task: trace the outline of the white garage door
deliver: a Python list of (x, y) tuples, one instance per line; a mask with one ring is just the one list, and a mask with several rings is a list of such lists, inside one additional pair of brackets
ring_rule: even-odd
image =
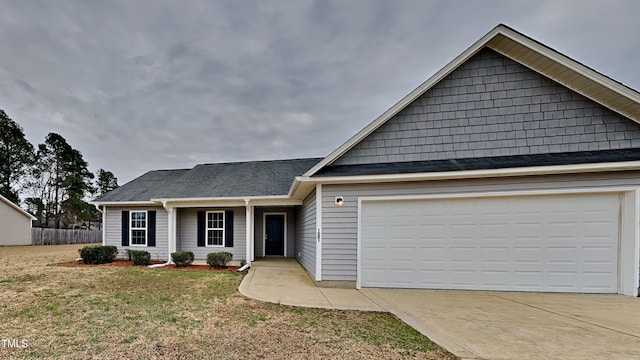
[(363, 201), (361, 219), (361, 287), (373, 287), (490, 290), (558, 292), (616, 293), (618, 288), (618, 244), (620, 201), (618, 194), (582, 194), (572, 195), (497, 197), (427, 200)]

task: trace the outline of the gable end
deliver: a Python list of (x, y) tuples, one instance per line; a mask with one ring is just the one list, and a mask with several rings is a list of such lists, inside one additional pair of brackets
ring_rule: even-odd
[(412, 161), (427, 161), (448, 159), (607, 150), (640, 147), (640, 125), (633, 121), (522, 65), (488, 48), (484, 48), (336, 160), (332, 165), (352, 165)]

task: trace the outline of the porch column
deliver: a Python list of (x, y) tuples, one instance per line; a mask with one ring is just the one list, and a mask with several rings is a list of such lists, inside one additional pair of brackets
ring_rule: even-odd
[[(107, 208), (106, 206), (102, 206), (102, 222), (101, 226), (102, 238), (102, 245), (105, 246), (106, 244), (106, 235), (105, 226), (107, 219)], [(99, 208), (98, 208), (99, 210), (101, 209)]]
[(253, 240), (253, 231), (252, 233), (253, 225), (252, 207), (249, 199), (245, 199), (245, 213), (246, 221), (245, 219), (246, 248), (245, 261), (250, 265), (252, 260), (253, 260), (252, 256)]
[(176, 252), (177, 250), (177, 209), (173, 207), (170, 207), (170, 211), (169, 213), (171, 228), (169, 231), (170, 243), (169, 241), (170, 247), (169, 245), (170, 252)]
[(315, 281), (322, 281), (322, 262), (323, 230), (323, 206), (322, 208), (323, 203), (322, 184), (316, 184), (316, 248), (316, 258)]
[(168, 247), (167, 245), (168, 252), (168, 262), (173, 264), (171, 257), (171, 253), (175, 252), (177, 248), (176, 243), (176, 228), (177, 230), (176, 221), (177, 217), (176, 216), (176, 210), (173, 206), (168, 206), (166, 202), (163, 202), (163, 206), (167, 212), (168, 220)]

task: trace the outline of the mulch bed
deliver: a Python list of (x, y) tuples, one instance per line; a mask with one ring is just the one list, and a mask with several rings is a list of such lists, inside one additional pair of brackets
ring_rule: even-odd
[[(85, 264), (81, 261), (70, 261), (51, 264), (48, 266), (77, 267), (106, 267), (129, 268), (135, 268), (142, 269), (147, 267), (145, 266), (134, 266), (132, 262), (124, 259), (117, 259), (110, 263), (94, 265)], [(184, 271), (213, 272), (233, 272), (238, 270), (239, 266), (230, 266), (226, 268), (212, 268), (208, 265), (192, 265), (188, 267), (177, 267), (173, 265), (166, 266), (155, 268), (157, 270)], [(150, 264), (163, 264), (166, 262), (164, 261), (151, 260)]]

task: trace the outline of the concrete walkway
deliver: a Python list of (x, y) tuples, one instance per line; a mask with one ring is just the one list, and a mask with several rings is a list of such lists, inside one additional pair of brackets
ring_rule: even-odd
[(357, 290), (353, 289), (341, 289), (316, 287), (313, 281), (295, 259), (267, 258), (252, 262), (252, 267), (238, 289), (244, 296), (263, 301), (288, 305), (307, 307), (348, 310), (377, 311), (385, 311)]
[(640, 299), (617, 295), (556, 294), (470, 291), (375, 289), (333, 289), (316, 287), (307, 274), (295, 260), (257, 260), (239, 287), (243, 295), (260, 300), (288, 305), (349, 310), (389, 311), (461, 359), (640, 359)]

